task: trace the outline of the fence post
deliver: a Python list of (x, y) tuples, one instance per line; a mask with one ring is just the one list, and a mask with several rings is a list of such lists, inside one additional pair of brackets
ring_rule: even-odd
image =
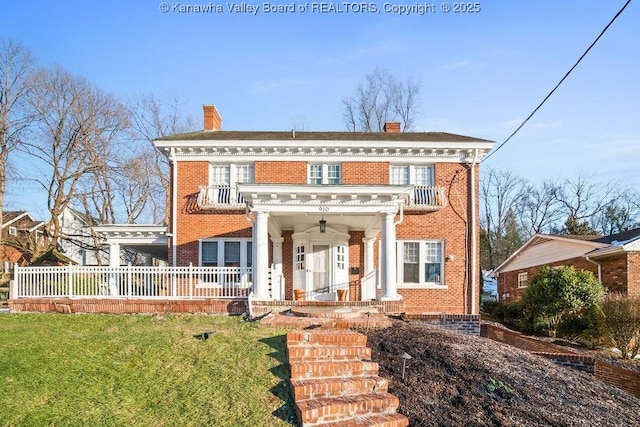
[(130, 261), (127, 266), (127, 282), (128, 298), (132, 297), (131, 296), (132, 280), (132, 266)]
[(17, 299), (19, 296), (18, 292), (20, 287), (19, 285), (20, 281), (20, 277), (19, 266), (16, 262), (14, 265), (14, 277), (13, 281), (10, 281), (10, 292), (8, 300), (9, 299)]
[(189, 299), (192, 299), (193, 297), (193, 267), (192, 262), (190, 262), (189, 267)]
[(68, 294), (69, 298), (72, 298), (74, 293), (73, 284), (73, 277), (72, 264), (68, 264), (67, 269), (67, 274), (68, 290)]

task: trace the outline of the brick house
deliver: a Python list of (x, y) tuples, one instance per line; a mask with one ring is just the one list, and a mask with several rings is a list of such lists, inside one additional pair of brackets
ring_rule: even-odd
[(0, 259), (3, 274), (11, 271), (13, 264), (17, 263), (23, 265), (27, 263), (31, 260), (31, 252), (37, 244), (41, 243), (45, 232), (45, 222), (34, 220), (28, 212), (24, 211), (5, 211), (3, 214), (3, 223), (0, 227)]
[(553, 267), (567, 265), (580, 269), (591, 271), (610, 291), (633, 295), (640, 295), (640, 228), (606, 236), (573, 236), (536, 234), (511, 256), (494, 270), (498, 280), (498, 296), (501, 301), (510, 302), (519, 300), (526, 289), (529, 281), (543, 266)]
[(399, 123), (391, 122), (380, 133), (222, 131), (220, 115), (213, 105), (204, 105), (204, 130), (156, 139), (153, 144), (169, 159), (168, 224), (169, 263), (174, 266), (214, 266), (249, 271), (254, 300), (336, 300), (339, 294), (350, 301), (401, 301), (407, 313), (474, 314), (478, 312), (479, 291), (478, 242), (478, 194), (479, 162), (494, 145), (492, 141), (441, 132), (401, 133)]

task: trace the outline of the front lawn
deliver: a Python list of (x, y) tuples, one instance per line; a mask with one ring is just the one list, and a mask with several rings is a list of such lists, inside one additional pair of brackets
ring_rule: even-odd
[[(284, 331), (258, 328), (235, 317), (188, 315), (182, 316), (16, 314), (0, 315), (0, 425), (31, 426), (203, 426), (285, 426), (295, 419), (286, 382)], [(214, 332), (207, 341), (197, 336), (204, 332)]]

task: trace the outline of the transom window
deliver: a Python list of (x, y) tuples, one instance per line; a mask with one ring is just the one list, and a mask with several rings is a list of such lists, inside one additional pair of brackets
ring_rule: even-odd
[(310, 164), (308, 171), (308, 180), (309, 184), (316, 185), (327, 184), (336, 185), (341, 183), (341, 164)]
[(398, 242), (398, 256), (400, 267), (398, 270), (399, 279), (399, 283), (419, 285), (443, 285), (444, 281), (443, 274), (444, 270), (443, 247), (443, 241), (402, 241)]

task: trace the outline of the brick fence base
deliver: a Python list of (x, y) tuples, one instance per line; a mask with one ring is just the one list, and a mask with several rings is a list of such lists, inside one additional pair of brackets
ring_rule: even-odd
[(41, 312), (118, 314), (189, 313), (224, 314), (235, 315), (244, 314), (247, 310), (246, 299), (173, 300), (169, 299), (128, 299), (112, 298), (90, 299), (62, 298), (20, 298), (9, 300), (9, 307), (11, 312)]

